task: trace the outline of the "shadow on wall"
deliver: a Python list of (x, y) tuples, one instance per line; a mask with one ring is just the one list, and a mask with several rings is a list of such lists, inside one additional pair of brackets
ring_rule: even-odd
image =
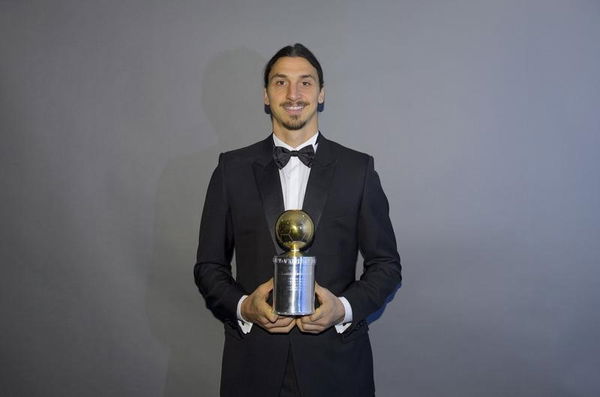
[[(205, 148), (196, 153), (171, 160), (161, 174), (156, 197), (155, 230), (153, 258), (150, 264), (146, 301), (148, 317), (153, 334), (170, 350), (163, 395), (167, 397), (218, 395), (223, 339), (223, 326), (206, 308), (203, 300), (194, 283), (193, 270), (201, 211), (207, 186), (220, 152), (240, 147), (264, 138), (270, 132), (268, 120), (263, 112), (261, 74), (266, 60), (255, 51), (242, 48), (225, 52), (217, 56), (208, 63), (202, 78), (202, 109), (217, 134), (219, 144)], [(210, 134), (210, 131), (198, 131), (199, 134)]]

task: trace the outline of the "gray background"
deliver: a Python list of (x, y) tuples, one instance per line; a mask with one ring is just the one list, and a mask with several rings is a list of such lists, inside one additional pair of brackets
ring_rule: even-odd
[(222, 338), (222, 326), (210, 315), (195, 288), (192, 275), (198, 225), (206, 187), (219, 152), (252, 143), (269, 133), (269, 119), (262, 113), (261, 68), (278, 48), (300, 40), (315, 52), (324, 66), (327, 97), (320, 128), (328, 137), (373, 155), (389, 199), (404, 269), (405, 283), (380, 319), (371, 324), (378, 396), (600, 396), (600, 266), (600, 159), (600, 2), (596, 1), (334, 1), (0, 1), (1, 260), (0, 295), (0, 394), (4, 396), (217, 396)]

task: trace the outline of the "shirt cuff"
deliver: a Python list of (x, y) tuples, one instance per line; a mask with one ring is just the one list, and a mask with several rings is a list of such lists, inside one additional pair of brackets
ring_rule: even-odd
[(343, 305), (345, 310), (345, 314), (344, 318), (341, 323), (340, 323), (336, 325), (335, 326), (337, 333), (343, 333), (346, 329), (350, 327), (353, 318), (351, 305), (350, 304), (348, 300), (344, 297), (339, 297), (339, 298)]
[(238, 326), (239, 324), (241, 330), (244, 334), (248, 334), (251, 330), (253, 325), (253, 323), (246, 321), (243, 317), (241, 313), (241, 305), (244, 300), (248, 297), (247, 295), (243, 295), (238, 302), (236, 312), (237, 312)]

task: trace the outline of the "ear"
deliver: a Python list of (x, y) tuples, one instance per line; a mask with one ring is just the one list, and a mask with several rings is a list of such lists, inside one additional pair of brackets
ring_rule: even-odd
[(269, 99), (268, 97), (266, 88), (263, 89), (264, 95), (264, 104), (266, 105), (270, 105)]
[(322, 87), (320, 91), (318, 97), (318, 102), (319, 104), (323, 104), (324, 103), (325, 95), (325, 87)]

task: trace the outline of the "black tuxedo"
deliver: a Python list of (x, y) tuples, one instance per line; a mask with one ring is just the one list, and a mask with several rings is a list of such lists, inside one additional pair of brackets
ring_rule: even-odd
[[(296, 327), (288, 334), (274, 335), (255, 325), (249, 334), (242, 334), (237, 324), (236, 310), (239, 299), (273, 276), (273, 256), (282, 252), (276, 242), (273, 229), (276, 219), (284, 209), (279, 173), (272, 157), (273, 139), (269, 138), (248, 147), (222, 154), (209, 185), (201, 223), (197, 261), (194, 270), (196, 283), (209, 308), (225, 325), (225, 341), (220, 394), (233, 397), (278, 396), (284, 372), (288, 349), (292, 349), (299, 387), (304, 396), (372, 396), (374, 392), (372, 360), (366, 317), (380, 308), (401, 281), (400, 265), (394, 233), (388, 214), (388, 203), (374, 169), (372, 157), (346, 148), (321, 136), (307, 186), (303, 209), (313, 218), (316, 228), (314, 243), (308, 253), (317, 258), (315, 273), (316, 281), (337, 296), (344, 296), (350, 303), (353, 313), (352, 327), (339, 335), (333, 327), (318, 335), (304, 334)], [(359, 248), (364, 260), (364, 271), (359, 281), (355, 280), (355, 266)], [(230, 262), (235, 250), (237, 275), (232, 278)]]

